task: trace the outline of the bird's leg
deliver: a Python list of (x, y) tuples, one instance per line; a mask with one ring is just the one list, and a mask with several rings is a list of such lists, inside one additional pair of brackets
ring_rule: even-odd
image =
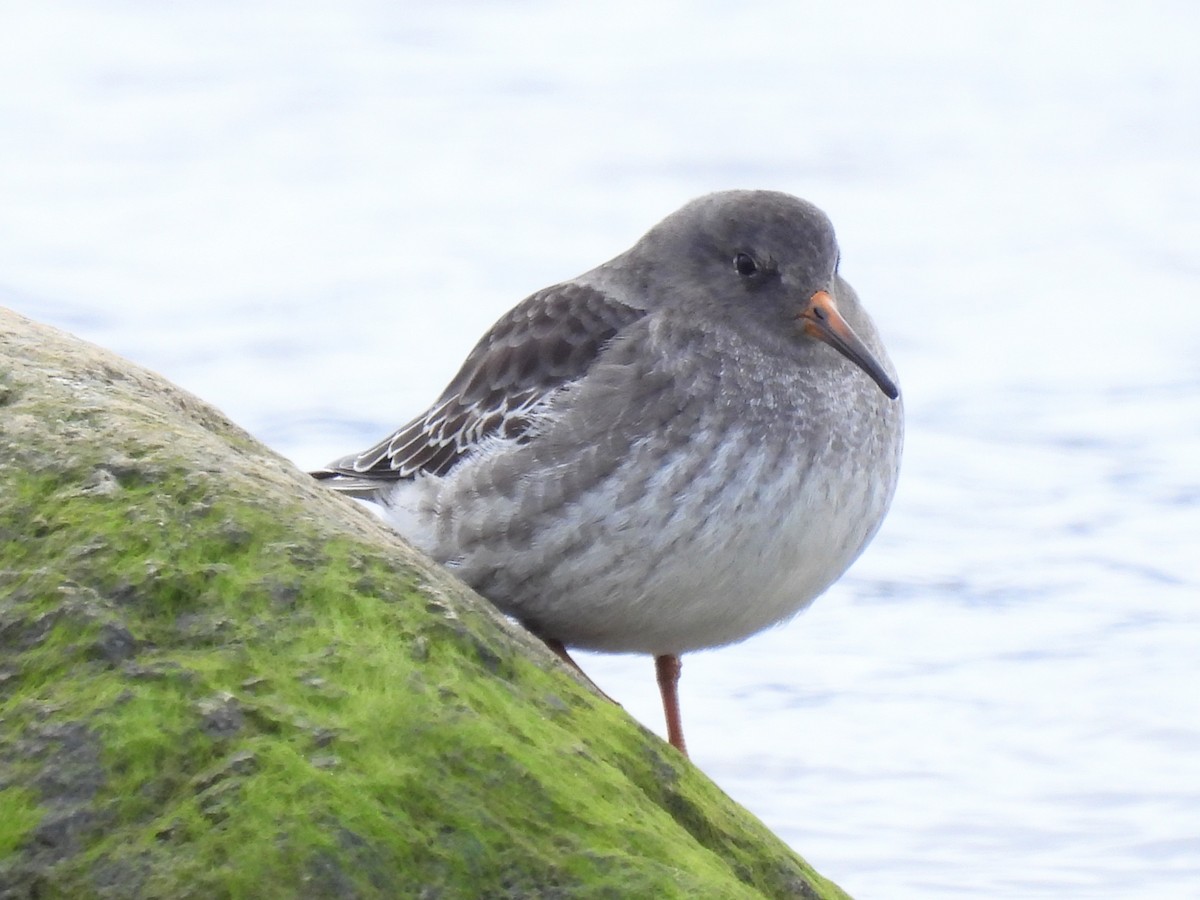
[(669, 743), (677, 749), (686, 757), (688, 756), (683, 734), (678, 695), (678, 684), (681, 671), (681, 663), (678, 656), (671, 654), (666, 654), (655, 657), (657, 679), (666, 720)]
[(619, 707), (620, 705), (597, 686), (593, 680), (588, 676), (569, 654), (564, 644), (560, 641), (552, 639), (541, 638), (547, 647), (582, 678), (595, 692), (608, 701)]

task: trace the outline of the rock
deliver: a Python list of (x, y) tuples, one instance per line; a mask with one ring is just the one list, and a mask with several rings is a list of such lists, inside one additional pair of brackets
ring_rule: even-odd
[(404, 543), (372, 515), (318, 485), (197, 399), (109, 353), (0, 309), (0, 897), (131, 897), (845, 897), (667, 745), (575, 680), (545, 648)]

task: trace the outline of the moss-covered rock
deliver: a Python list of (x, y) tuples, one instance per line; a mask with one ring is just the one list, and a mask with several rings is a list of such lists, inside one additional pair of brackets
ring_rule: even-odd
[(613, 897), (844, 897), (670, 748), (578, 682), (538, 643), (401, 541), (367, 512), (322, 488), (200, 402), (154, 375), (79, 341), (0, 309), (0, 897)]

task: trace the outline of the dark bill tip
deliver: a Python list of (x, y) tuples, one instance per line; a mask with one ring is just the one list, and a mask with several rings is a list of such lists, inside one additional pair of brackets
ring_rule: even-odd
[(867, 374), (888, 398), (894, 400), (899, 397), (899, 389), (885, 371), (882, 366), (841, 315), (831, 295), (824, 290), (815, 292), (796, 318), (803, 321), (802, 330), (806, 335), (822, 341), (835, 349)]

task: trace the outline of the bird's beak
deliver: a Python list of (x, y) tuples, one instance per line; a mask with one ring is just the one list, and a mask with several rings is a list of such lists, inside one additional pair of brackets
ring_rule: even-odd
[(803, 322), (800, 329), (806, 335), (828, 344), (864, 371), (889, 399), (896, 399), (899, 394), (897, 386), (888, 376), (881, 365), (851, 328), (839, 312), (833, 298), (826, 290), (816, 291), (795, 318)]

